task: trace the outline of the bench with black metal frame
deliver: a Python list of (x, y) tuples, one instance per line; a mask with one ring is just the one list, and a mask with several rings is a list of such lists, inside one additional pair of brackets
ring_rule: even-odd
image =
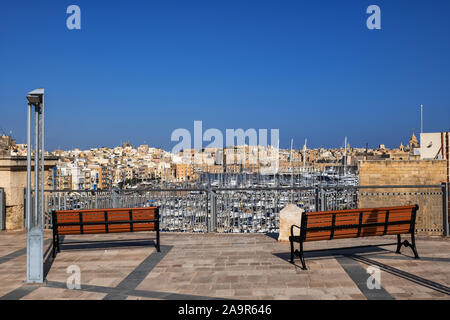
[(141, 207), (139, 208), (125, 208), (103, 209), (65, 210), (52, 210), (53, 239), (53, 257), (55, 257), (56, 252), (60, 252), (60, 235), (72, 235), (95, 234), (147, 231), (156, 231), (156, 241), (155, 245), (158, 252), (160, 252), (159, 207)]
[[(315, 212), (303, 213), (300, 226), (294, 225), (291, 226), (291, 234), (289, 238), (291, 249), (291, 257), (290, 262), (294, 264), (294, 256), (298, 256), (302, 264), (302, 269), (307, 270), (304, 256), (303, 243), (313, 241), (340, 239), (390, 235), (397, 235), (397, 248), (396, 253), (400, 253), (401, 246), (409, 247), (412, 249), (415, 259), (419, 259), (415, 243), (415, 222), (418, 209), (418, 205), (403, 206), (380, 208), (354, 209), (334, 211)], [(401, 241), (401, 234), (411, 234), (411, 243), (407, 240)], [(294, 250), (294, 242), (299, 242), (299, 250)], [(300, 229), (300, 235), (294, 235), (294, 228)]]

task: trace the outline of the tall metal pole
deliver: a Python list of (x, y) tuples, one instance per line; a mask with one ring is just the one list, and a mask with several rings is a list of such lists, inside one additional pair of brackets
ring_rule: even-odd
[[(44, 195), (44, 188), (45, 180), (44, 176), (45, 172), (45, 161), (44, 156), (45, 158), (44, 147), (44, 96), (42, 96), (42, 101), (39, 112), (40, 114), (40, 140), (41, 144), (40, 145), (41, 156), (40, 161), (41, 166), (40, 171), (41, 176), (40, 180), (41, 184), (40, 189), (41, 195), (40, 193), (41, 201), (41, 219), (40, 223), (42, 228), (44, 227), (45, 219), (44, 215), (45, 216), (44, 212), (45, 208)], [(42, 248), (43, 246), (43, 236), (42, 238)]]
[[(44, 180), (44, 134), (43, 103), (44, 89), (36, 89), (27, 95), (28, 104), (27, 135), (27, 197), (26, 201), (27, 233), (27, 274), (26, 283), (44, 283), (43, 257), (43, 232), (44, 210), (44, 196), (43, 192)], [(34, 197), (32, 197), (31, 178), (32, 131), (32, 114), (31, 110), (34, 105), (35, 156), (34, 157)], [(34, 199), (34, 205), (32, 205), (32, 199)]]
[[(40, 124), (39, 122), (40, 134), (40, 140), (41, 144), (39, 148), (41, 152), (40, 157), (41, 157), (39, 161), (40, 161), (41, 166), (40, 170), (41, 178), (41, 185), (40, 189), (41, 195), (40, 193), (41, 199), (41, 219), (40, 223), (42, 228), (44, 228), (45, 222), (45, 217), (44, 210), (45, 212), (44, 192), (45, 176), (44, 178), (45, 170), (45, 166), (44, 168), (45, 163), (44, 156), (45, 156), (44, 151), (44, 96), (42, 96), (42, 101), (41, 106), (39, 112), (39, 116)], [(42, 237), (42, 249), (44, 246), (44, 237)]]
[(39, 204), (39, 185), (40, 187), (39, 180), (39, 168), (40, 170), (39, 161), (40, 134), (39, 125), (39, 112), (37, 107), (35, 107), (35, 139), (34, 172), (34, 213), (33, 218), (34, 222), (34, 226), (38, 226), (38, 222)]
[(32, 111), (31, 113), (32, 108), (31, 104), (28, 104), (27, 121), (27, 178), (26, 201), (26, 220), (27, 231), (31, 229), (32, 216), (31, 213), (31, 154), (32, 150), (31, 141), (31, 123)]

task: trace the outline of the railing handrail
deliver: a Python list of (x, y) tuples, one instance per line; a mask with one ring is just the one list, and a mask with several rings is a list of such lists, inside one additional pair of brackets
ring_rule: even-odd
[(397, 189), (420, 188), (442, 188), (441, 183), (436, 185), (360, 185), (356, 186), (334, 185), (301, 186), (289, 186), (267, 187), (241, 187), (237, 188), (229, 187), (191, 188), (150, 188), (128, 189), (123, 190), (119, 189), (97, 190), (86, 189), (80, 190), (58, 190), (48, 189), (43, 191), (47, 193), (89, 193), (87, 192), (96, 193), (109, 193), (116, 192), (117, 194), (143, 192), (168, 192), (191, 191), (203, 192), (214, 191), (260, 191), (295, 190), (301, 190), (328, 189), (379, 189), (383, 188), (388, 189)]

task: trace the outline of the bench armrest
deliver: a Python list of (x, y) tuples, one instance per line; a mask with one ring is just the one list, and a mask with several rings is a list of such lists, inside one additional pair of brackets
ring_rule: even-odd
[(294, 237), (293, 231), (294, 227), (299, 228), (297, 229), (302, 229), (300, 227), (296, 225), (292, 225), (291, 228), (290, 232), (292, 237), (293, 235)]

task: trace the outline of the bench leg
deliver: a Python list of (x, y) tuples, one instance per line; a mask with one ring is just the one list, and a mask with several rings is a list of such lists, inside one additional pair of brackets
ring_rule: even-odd
[(290, 241), (290, 245), (291, 253), (290, 262), (293, 263), (294, 263), (294, 245), (293, 241)]
[(415, 259), (419, 259), (419, 255), (418, 255), (415, 243), (415, 236), (413, 232), (411, 235), (411, 244), (410, 246), (414, 254), (415, 258)]
[(418, 256), (417, 249), (415, 243), (415, 236), (413, 232), (411, 235), (411, 243), (407, 240), (403, 240), (405, 241), (401, 242), (401, 236), (399, 235), (397, 235), (397, 248), (396, 253), (399, 254), (400, 254), (400, 250), (402, 246), (409, 247), (411, 248), (414, 254), (415, 259), (420, 259), (419, 254)]
[(401, 235), (399, 233), (397, 236), (397, 246), (396, 253), (399, 254), (400, 254), (400, 250), (402, 245), (401, 239)]
[(299, 243), (300, 250), (294, 250), (294, 242), (292, 241), (290, 241), (291, 253), (290, 263), (294, 263), (294, 256), (297, 255), (299, 256), (302, 267), (303, 270), (307, 270), (306, 263), (305, 263), (303, 247), (303, 243), (301, 240)]
[(302, 264), (302, 268), (303, 270), (307, 270), (306, 263), (305, 263), (303, 247), (303, 242), (300, 242), (300, 253), (299, 251), (300, 260)]

